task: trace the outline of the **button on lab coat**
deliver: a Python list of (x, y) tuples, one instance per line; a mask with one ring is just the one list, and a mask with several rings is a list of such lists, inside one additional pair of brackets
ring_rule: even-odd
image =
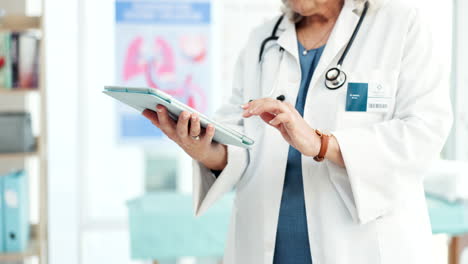
[[(380, 84), (390, 96), (389, 107), (386, 112), (345, 112), (347, 85), (333, 92), (324, 86), (324, 74), (330, 68), (335, 66), (357, 23), (362, 7), (360, 1), (346, 0), (310, 84), (305, 106), (304, 118), (311, 127), (331, 131), (338, 140), (346, 167), (341, 168), (329, 161), (318, 163), (310, 157), (302, 156), (302, 170), (311, 254), (314, 264), (364, 264), (397, 263), (426, 264), (432, 261), (430, 244), (431, 230), (424, 195), (421, 173), (439, 154), (448, 134), (452, 120), (447, 73), (440, 65), (432, 50), (431, 36), (417, 9), (401, 0), (372, 2), (367, 15), (355, 41), (346, 58), (342, 68), (347, 74), (349, 82)], [(287, 19), (283, 20), (278, 31), (279, 40), (265, 52), (262, 77), (259, 84), (259, 71), (258, 56), (261, 42), (270, 35), (277, 17), (254, 30), (240, 56), (235, 71), (233, 91), (229, 101), (217, 113), (218, 120), (244, 133), (257, 141), (250, 150), (229, 146), (227, 166), (217, 179), (204, 165), (194, 161), (194, 206), (196, 215), (202, 215), (225, 193), (235, 189), (236, 195), (224, 259), (225, 264), (272, 264), (276, 233), (289, 145), (277, 130), (265, 124), (257, 117), (243, 119), (241, 105), (250, 99), (266, 97), (276, 86), (273, 96), (284, 94), (288, 102), (295, 104), (301, 77), (295, 25)], [(280, 45), (284, 50), (284, 56), (280, 61)]]

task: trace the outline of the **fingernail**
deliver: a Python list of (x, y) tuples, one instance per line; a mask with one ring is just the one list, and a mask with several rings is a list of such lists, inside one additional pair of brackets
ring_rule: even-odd
[(184, 119), (188, 119), (190, 115), (188, 114), (190, 113), (184, 113), (183, 117)]
[(161, 113), (163, 111), (161, 109), (157, 108), (156, 107), (156, 112)]

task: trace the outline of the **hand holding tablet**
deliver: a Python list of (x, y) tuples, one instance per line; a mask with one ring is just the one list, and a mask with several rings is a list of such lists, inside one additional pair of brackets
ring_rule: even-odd
[(147, 109), (157, 112), (156, 106), (159, 105), (163, 106), (167, 109), (167, 113), (172, 119), (175, 124), (180, 117), (181, 113), (186, 112), (189, 114), (195, 114), (199, 119), (198, 121), (202, 128), (206, 128), (209, 123), (213, 126), (214, 130), (213, 140), (222, 144), (238, 146), (244, 148), (248, 148), (255, 144), (253, 140), (237, 131), (232, 129), (206, 117), (194, 109), (173, 98), (169, 95), (157, 89), (145, 88), (136, 88), (112, 86), (106, 86), (104, 92), (106, 94), (120, 101), (141, 112)]
[(143, 115), (150, 120), (153, 124), (159, 128), (173, 141), (177, 144), (189, 155), (194, 159), (204, 164), (207, 168), (220, 171), (223, 170), (227, 163), (227, 150), (226, 145), (212, 141), (215, 131), (214, 126), (210, 124), (202, 131), (199, 120), (198, 114), (185, 111), (181, 112), (177, 121), (173, 120), (169, 115), (168, 109), (161, 105), (157, 105), (156, 112), (148, 109), (143, 110)]

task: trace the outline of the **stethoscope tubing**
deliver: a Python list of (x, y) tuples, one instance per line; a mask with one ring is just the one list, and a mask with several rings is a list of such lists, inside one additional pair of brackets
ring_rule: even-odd
[[(336, 66), (328, 70), (325, 75), (325, 86), (330, 90), (336, 90), (342, 87), (346, 83), (347, 79), (347, 75), (341, 68), (346, 57), (353, 44), (360, 29), (364, 19), (367, 13), (369, 4), (368, 0), (364, 4), (364, 8), (362, 12), (358, 22), (353, 32), (351, 37), (346, 46)], [(277, 35), (278, 28), (283, 20), (285, 15), (282, 15), (276, 23), (274, 27), (271, 35), (262, 41), (260, 48), (259, 57), (259, 65), (260, 69), (259, 78), (259, 85), (261, 85), (262, 78), (263, 72), (263, 55), (275, 46), (273, 45), (266, 49), (267, 44), (272, 41), (276, 41), (280, 38)], [(280, 65), (283, 57), (284, 51), (283, 47), (279, 47), (279, 51), (281, 55), (279, 65), (277, 71), (275, 75), (278, 79)], [(268, 96), (271, 97), (277, 89), (278, 82), (275, 80), (274, 86)], [(336, 71), (335, 77), (330, 79), (331, 71)], [(280, 97), (284, 99), (284, 94), (277, 97)]]

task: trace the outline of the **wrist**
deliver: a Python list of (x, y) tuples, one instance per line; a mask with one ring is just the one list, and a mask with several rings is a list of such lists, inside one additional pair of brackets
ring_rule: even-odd
[(321, 147), (321, 140), (320, 138), (315, 131), (315, 129), (311, 129), (311, 132), (309, 132), (310, 138), (309, 138), (307, 147), (303, 149), (302, 154), (309, 157), (314, 157), (318, 155)]
[(218, 144), (214, 146), (213, 146), (212, 150), (207, 154), (209, 155), (205, 155), (204, 158), (197, 160), (210, 170), (221, 171), (226, 167), (227, 163), (227, 146), (222, 144)]
[(313, 153), (312, 157), (317, 157), (315, 156), (319, 155), (322, 143), (321, 142), (321, 137), (317, 134), (315, 128), (313, 133), (315, 140), (314, 138), (315, 144), (313, 146)]
[(333, 135), (330, 135), (329, 145), (328, 146), (328, 150), (325, 157), (327, 159), (334, 159), (334, 158), (339, 151), (340, 151), (338, 143), (336, 139)]
[(321, 132), (320, 130), (315, 130), (315, 132), (320, 139), (320, 144), (316, 144), (319, 146), (319, 152), (318, 150), (317, 155), (314, 156), (314, 160), (318, 162), (321, 162), (325, 160), (327, 153), (329, 149), (329, 145), (330, 139), (332, 136), (331, 134)]
[(346, 167), (344, 161), (341, 151), (339, 143), (336, 137), (332, 135), (330, 138), (329, 147), (329, 149), (327, 153), (325, 158), (329, 160), (334, 163), (340, 167), (344, 168)]

